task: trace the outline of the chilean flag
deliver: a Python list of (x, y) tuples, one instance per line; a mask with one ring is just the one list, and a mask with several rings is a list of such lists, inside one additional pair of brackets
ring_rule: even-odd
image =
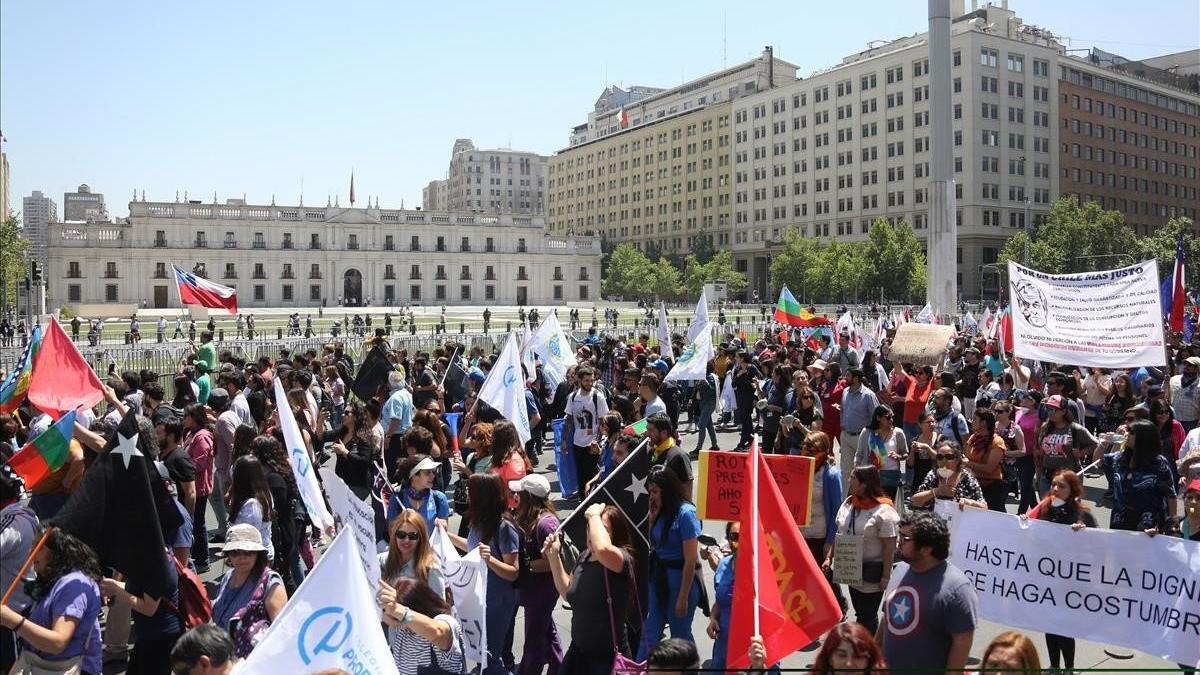
[(198, 305), (211, 309), (223, 311), (231, 315), (237, 314), (237, 299), (235, 289), (198, 277), (181, 269), (177, 265), (173, 265), (176, 283), (181, 303), (185, 305)]
[(1186, 300), (1185, 253), (1182, 228), (1177, 239), (1176, 253), (1173, 273), (1170, 283), (1170, 294), (1165, 294), (1164, 313), (1168, 314), (1170, 329), (1174, 332), (1182, 332), (1184, 325), (1184, 312)]

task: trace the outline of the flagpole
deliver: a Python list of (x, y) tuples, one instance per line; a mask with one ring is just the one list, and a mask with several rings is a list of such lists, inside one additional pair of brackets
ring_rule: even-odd
[(438, 386), (441, 387), (443, 386), (446, 378), (447, 378), (450, 367), (454, 362), (454, 360), (457, 356), (459, 350), (459, 346), (456, 346), (451, 358), (448, 362), (447, 367), (443, 373), (441, 380)]
[(12, 581), (9, 585), (0, 601), (0, 605), (6, 605), (18, 586), (22, 583), (24, 577), (36, 556), (44, 546), (48, 538), (55, 528), (48, 525), (42, 535), (31, 551)]
[(751, 471), (750, 488), (754, 514), (751, 530), (753, 555), (752, 560), (752, 575), (755, 604), (755, 610), (753, 616), (753, 636), (761, 635), (760, 618), (761, 611), (760, 594), (759, 565), (760, 556), (759, 547), (760, 543), (759, 536), (760, 526), (759, 501), (758, 497), (761, 456), (757, 443), (753, 454), (754, 464)]

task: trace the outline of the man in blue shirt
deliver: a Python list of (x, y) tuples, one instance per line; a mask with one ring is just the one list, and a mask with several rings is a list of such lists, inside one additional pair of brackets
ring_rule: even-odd
[(875, 408), (880, 404), (875, 393), (863, 385), (864, 373), (861, 368), (855, 367), (848, 370), (846, 375), (847, 387), (844, 391), (840, 405), (841, 411), (841, 425), (842, 429), (840, 437), (839, 466), (842, 472), (843, 480), (847, 481), (854, 467), (854, 457), (858, 447), (859, 436), (870, 421)]
[(385, 446), (384, 454), (385, 466), (389, 472), (394, 470), (397, 462), (405, 456), (403, 434), (411, 427), (414, 408), (412, 396), (408, 389), (403, 373), (392, 371), (387, 378), (391, 394), (381, 409), (380, 423), (384, 430)]

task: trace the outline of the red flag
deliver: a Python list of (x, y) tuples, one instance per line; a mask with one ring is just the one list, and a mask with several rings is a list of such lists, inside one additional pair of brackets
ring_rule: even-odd
[(751, 489), (744, 492), (742, 530), (735, 578), (727, 666), (732, 670), (749, 667), (749, 641), (756, 628), (763, 638), (767, 664), (776, 663), (821, 636), (841, 620), (842, 614), (834, 595), (804, 540), (769, 468), (762, 459), (756, 444), (751, 444), (749, 459)]
[(101, 381), (56, 320), (51, 318), (44, 335), (33, 365), (27, 397), (34, 406), (52, 416), (57, 416), (60, 412), (74, 410), (81, 406), (92, 407), (104, 398), (104, 390)]

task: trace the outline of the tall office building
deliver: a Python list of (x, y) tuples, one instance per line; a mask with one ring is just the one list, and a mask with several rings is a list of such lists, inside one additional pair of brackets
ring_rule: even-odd
[(0, 151), (0, 219), (7, 219), (11, 213), (11, 191), (10, 168), (9, 161), (6, 153)]
[(443, 179), (430, 181), (422, 191), (422, 208), (426, 211), (437, 211), (446, 210), (447, 204), (448, 181)]
[(63, 207), (63, 220), (70, 222), (105, 222), (109, 220), (104, 201), (104, 196), (100, 193), (94, 193), (87, 184), (80, 184), (76, 192), (64, 192)]
[(479, 150), (470, 139), (457, 139), (454, 145), (445, 187), (445, 202), (438, 201), (438, 210), (495, 214), (542, 215), (545, 210), (544, 186), (546, 157), (530, 152), (507, 149)]
[(48, 260), (46, 249), (49, 224), (58, 221), (57, 205), (51, 198), (44, 196), (41, 191), (34, 191), (30, 196), (23, 199), (22, 220), (22, 227), (25, 237), (30, 243), (29, 255), (31, 259), (40, 261), (44, 266)]

